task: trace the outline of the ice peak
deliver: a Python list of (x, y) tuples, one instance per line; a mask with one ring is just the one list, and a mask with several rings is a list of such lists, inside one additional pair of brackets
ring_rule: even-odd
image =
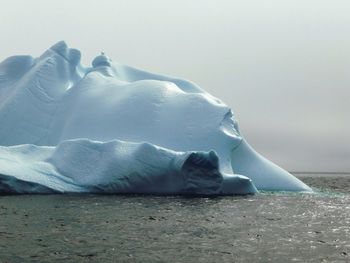
[(108, 57), (106, 56), (104, 52), (101, 52), (101, 54), (94, 58), (93, 62), (92, 60), (92, 65), (94, 68), (102, 66), (106, 66), (110, 67), (111, 65), (112, 60)]
[(73, 48), (69, 48), (65, 41), (59, 41), (50, 48), (49, 50), (54, 52), (61, 56), (68, 61), (75, 65), (78, 65), (80, 62), (81, 56), (81, 52), (78, 50)]
[(62, 40), (56, 43), (57, 44), (52, 45), (50, 49), (57, 52), (58, 53), (62, 53), (66, 52), (66, 51), (68, 48), (68, 46), (65, 41)]

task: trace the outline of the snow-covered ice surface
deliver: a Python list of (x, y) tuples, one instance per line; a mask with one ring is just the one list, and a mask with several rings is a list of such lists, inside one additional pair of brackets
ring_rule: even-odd
[(189, 81), (150, 73), (113, 62), (103, 54), (94, 59), (90, 68), (80, 64), (80, 51), (70, 48), (63, 42), (59, 42), (38, 57), (18, 56), (10, 57), (0, 64), (0, 191), (4, 193), (36, 193), (69, 192), (184, 194), (252, 194), (258, 190), (311, 191), (309, 187), (287, 172), (256, 153), (242, 137), (231, 109), (221, 101)]

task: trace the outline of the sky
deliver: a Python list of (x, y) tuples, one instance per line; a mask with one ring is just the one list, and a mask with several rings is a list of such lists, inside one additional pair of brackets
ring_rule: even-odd
[(69, 46), (81, 50), (83, 64), (87, 65), (102, 51), (115, 61), (159, 73), (189, 79), (223, 101), (232, 108), (239, 122), (241, 132), (254, 148), (268, 158), (290, 171), (315, 171), (350, 172), (350, 1), (346, 0), (243, 0), (239, 1), (231, 0), (101, 0), (97, 1), (81, 0), (0, 0), (0, 61), (11, 55), (24, 54), (38, 56), (59, 40), (65, 40)]

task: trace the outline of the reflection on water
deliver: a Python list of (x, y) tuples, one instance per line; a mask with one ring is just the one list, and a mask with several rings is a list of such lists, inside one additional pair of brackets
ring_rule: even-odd
[(211, 262), (288, 261), (307, 262), (350, 261), (350, 178), (309, 177), (301, 179), (319, 190), (314, 194), (263, 193), (255, 196), (235, 197), (201, 198), (135, 196), (104, 196), (84, 195), (62, 196), (58, 195), (44, 196), (5, 196), (0, 198), (0, 262), (53, 261), (80, 262)]

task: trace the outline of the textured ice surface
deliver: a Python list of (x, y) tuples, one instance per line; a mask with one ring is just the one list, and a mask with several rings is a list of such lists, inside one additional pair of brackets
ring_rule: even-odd
[(3, 193), (23, 193), (78, 192), (103, 193), (139, 193), (162, 194), (189, 194), (212, 195), (247, 193), (253, 193), (257, 191), (249, 179), (243, 176), (223, 177), (219, 170), (218, 158), (215, 152), (175, 152), (146, 143), (133, 143), (116, 140), (108, 142), (96, 142), (84, 139), (63, 141), (57, 147), (49, 146), (22, 145), (6, 147), (0, 146), (0, 188)]
[[(123, 193), (130, 192), (147, 193), (242, 194), (255, 192), (255, 187), (262, 190), (310, 191), (306, 185), (282, 169), (262, 157), (252, 149), (241, 136), (234, 115), (229, 107), (194, 84), (185, 80), (158, 75), (113, 62), (103, 54), (94, 59), (91, 67), (85, 67), (80, 64), (81, 53), (77, 50), (68, 48), (64, 42), (59, 42), (37, 58), (26, 56), (13, 56), (0, 63), (0, 143), (3, 147), (0, 152), (2, 189), (16, 192), (16, 185), (24, 185), (26, 190), (18, 190), (18, 192), (43, 192), (52, 190), (64, 192), (94, 192)], [(175, 168), (164, 160), (170, 159), (175, 160), (182, 159), (183, 164)], [(208, 172), (208, 163), (215, 163), (212, 176)], [(121, 178), (129, 178), (129, 185), (122, 185)], [(238, 173), (249, 177), (252, 181), (233, 173)], [(191, 179), (183, 179), (184, 174), (190, 174)], [(153, 175), (151, 167), (158, 167)], [(193, 179), (195, 187), (188, 183)], [(147, 142), (137, 146), (133, 143)], [(86, 140), (74, 140), (80, 138), (89, 138)], [(90, 165), (92, 170), (85, 171)], [(198, 183), (201, 177), (204, 183)], [(140, 158), (148, 161), (139, 162)], [(29, 183), (36, 183), (36, 188)], [(197, 179), (192, 178), (195, 173)], [(184, 172), (187, 168), (190, 172)]]

